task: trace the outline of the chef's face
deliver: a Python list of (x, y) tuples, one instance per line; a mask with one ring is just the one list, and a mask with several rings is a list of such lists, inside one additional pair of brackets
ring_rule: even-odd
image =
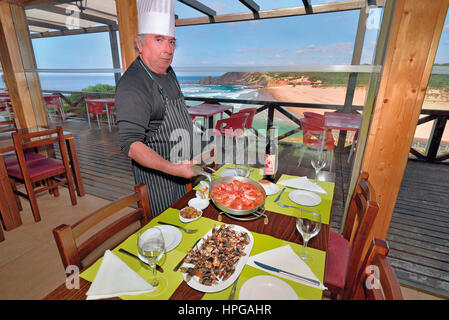
[(140, 41), (139, 37), (135, 40), (142, 60), (152, 71), (158, 74), (166, 74), (167, 69), (170, 65), (172, 61), (176, 43), (176, 39), (173, 37), (155, 34), (146, 34), (144, 44)]

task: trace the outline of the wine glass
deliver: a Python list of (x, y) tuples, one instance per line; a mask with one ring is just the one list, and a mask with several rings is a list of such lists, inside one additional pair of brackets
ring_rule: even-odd
[(155, 227), (148, 229), (143, 229), (138, 232), (137, 239), (137, 246), (140, 256), (144, 258), (149, 265), (153, 272), (152, 274), (153, 276), (150, 284), (155, 287), (158, 286), (157, 274), (156, 265), (158, 261), (162, 258), (165, 252), (165, 243), (164, 238), (162, 232), (159, 228)]
[(321, 215), (318, 209), (314, 209), (308, 210), (299, 208), (299, 213), (296, 222), (296, 228), (300, 233), (303, 239), (303, 249), (300, 255), (301, 259), (310, 263), (312, 262), (312, 258), (307, 254), (306, 250), (309, 240), (318, 234), (321, 228)]
[(315, 177), (316, 179), (315, 184), (318, 184), (318, 175), (321, 170), (326, 166), (327, 162), (327, 153), (323, 150), (319, 150), (314, 154), (312, 159), (311, 160), (311, 164), (312, 166), (315, 170)]
[(235, 168), (234, 168), (236, 177), (237, 176), (248, 178), (250, 174), (250, 167), (244, 164), (235, 164)]

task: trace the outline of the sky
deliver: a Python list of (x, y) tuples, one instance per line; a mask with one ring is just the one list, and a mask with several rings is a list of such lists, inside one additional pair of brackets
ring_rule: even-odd
[[(349, 65), (351, 62), (359, 15), (359, 11), (352, 11), (263, 20), (205, 25), (176, 27), (177, 45), (173, 62), (174, 69), (181, 68), (189, 71), (184, 74), (195, 74), (195, 67), (206, 68), (207, 74), (218, 75), (224, 72), (214, 71), (217, 67), (229, 67), (234, 69), (241, 67), (272, 67), (275, 72), (277, 66), (290, 66), (298, 68), (302, 66)], [(108, 33), (93, 34), (37, 39), (32, 40), (38, 67), (42, 69), (113, 68)], [(383, 9), (372, 9), (368, 19), (361, 64), (372, 64)], [(228, 1), (202, 0), (203, 3), (216, 11), (218, 15), (239, 12), (248, 12), (247, 8), (238, 1)], [(449, 18), (446, 19), (436, 58), (434, 63), (449, 63)], [(298, 6), (299, 0), (256, 0), (262, 10)], [(181, 18), (199, 17), (204, 15), (175, 0), (175, 13)], [(312, 0), (312, 5), (330, 2), (330, 0)]]

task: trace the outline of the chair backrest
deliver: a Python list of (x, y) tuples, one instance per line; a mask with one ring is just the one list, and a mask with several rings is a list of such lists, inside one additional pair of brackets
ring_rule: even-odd
[(257, 110), (257, 108), (247, 108), (245, 109), (239, 110), (237, 113), (233, 114), (231, 114), (231, 117), (233, 117), (240, 114), (245, 114), (247, 115), (247, 119), (245, 124), (245, 128), (247, 129), (251, 129), (252, 128), (253, 120)]
[(59, 110), (61, 107), (61, 103), (60, 96), (58, 95), (46, 95), (48, 96), (44, 96), (44, 99), (46, 106), (47, 109), (54, 109)]
[(323, 125), (320, 121), (313, 118), (300, 118), (300, 122), (302, 127), (303, 133), (303, 143), (308, 146), (316, 148), (321, 147), (322, 143), (322, 136), (324, 133), (325, 137), (324, 148), (330, 150), (334, 150), (334, 140), (331, 132), (324, 129)]
[(7, 132), (16, 131), (17, 129), (16, 125), (14, 120), (8, 120), (4, 121), (0, 121), (0, 133)]
[(228, 136), (239, 136), (243, 135), (243, 133), (248, 116), (245, 114), (237, 115), (225, 119), (221, 119), (217, 121), (216, 125), (216, 129), (221, 135)]
[[(141, 227), (145, 226), (152, 218), (148, 193), (146, 185), (142, 184), (135, 186), (135, 192), (127, 196), (117, 200), (97, 210), (71, 226), (63, 224), (52, 230), (63, 264), (65, 268), (70, 265), (75, 265), (82, 269), (88, 266), (83, 264), (83, 260), (109, 239), (121, 231), (139, 221)], [(138, 207), (130, 212), (122, 212), (123, 209), (128, 208), (137, 202)], [(100, 257), (104, 251), (98, 253)]]
[(25, 133), (13, 132), (12, 135), (15, 149), (17, 156), (18, 161), (22, 172), (22, 176), (25, 177), (29, 176), (27, 167), (26, 163), (26, 159), (24, 150), (30, 149), (34, 149), (53, 144), (58, 143), (62, 160), (67, 172), (65, 173), (71, 178), (71, 173), (69, 169), (70, 167), (68, 156), (67, 149), (64, 139), (64, 134), (62, 126), (57, 126), (56, 129), (42, 130), (35, 132)]
[(324, 115), (313, 112), (304, 112), (303, 115), (306, 118), (314, 119), (318, 121), (324, 125)]
[(88, 112), (88, 113), (97, 114), (105, 114), (106, 112), (103, 107), (103, 103), (90, 100), (91, 99), (85, 99), (86, 104)]
[(357, 274), (352, 290), (348, 290), (347, 296), (343, 296), (344, 299), (359, 300), (402, 300), (403, 298), (399, 282), (393, 269), (387, 258), (389, 248), (386, 241), (374, 238), (362, 264)]
[(351, 199), (343, 233), (343, 237), (350, 243), (351, 251), (345, 286), (345, 292), (347, 292), (348, 288), (352, 288), (357, 272), (362, 260), (362, 254), (365, 247), (367, 247), (371, 230), (373, 226), (378, 213), (379, 207), (378, 203), (376, 201), (376, 194), (374, 189), (368, 180), (369, 176), (368, 172), (362, 172), (359, 177), (358, 181)]

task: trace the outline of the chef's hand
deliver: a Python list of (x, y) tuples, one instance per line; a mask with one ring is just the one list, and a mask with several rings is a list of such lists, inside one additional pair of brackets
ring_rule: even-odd
[(182, 162), (175, 165), (176, 167), (176, 174), (174, 175), (181, 177), (189, 179), (198, 175), (191, 170), (191, 167), (195, 164), (194, 161), (184, 161), (186, 162)]

